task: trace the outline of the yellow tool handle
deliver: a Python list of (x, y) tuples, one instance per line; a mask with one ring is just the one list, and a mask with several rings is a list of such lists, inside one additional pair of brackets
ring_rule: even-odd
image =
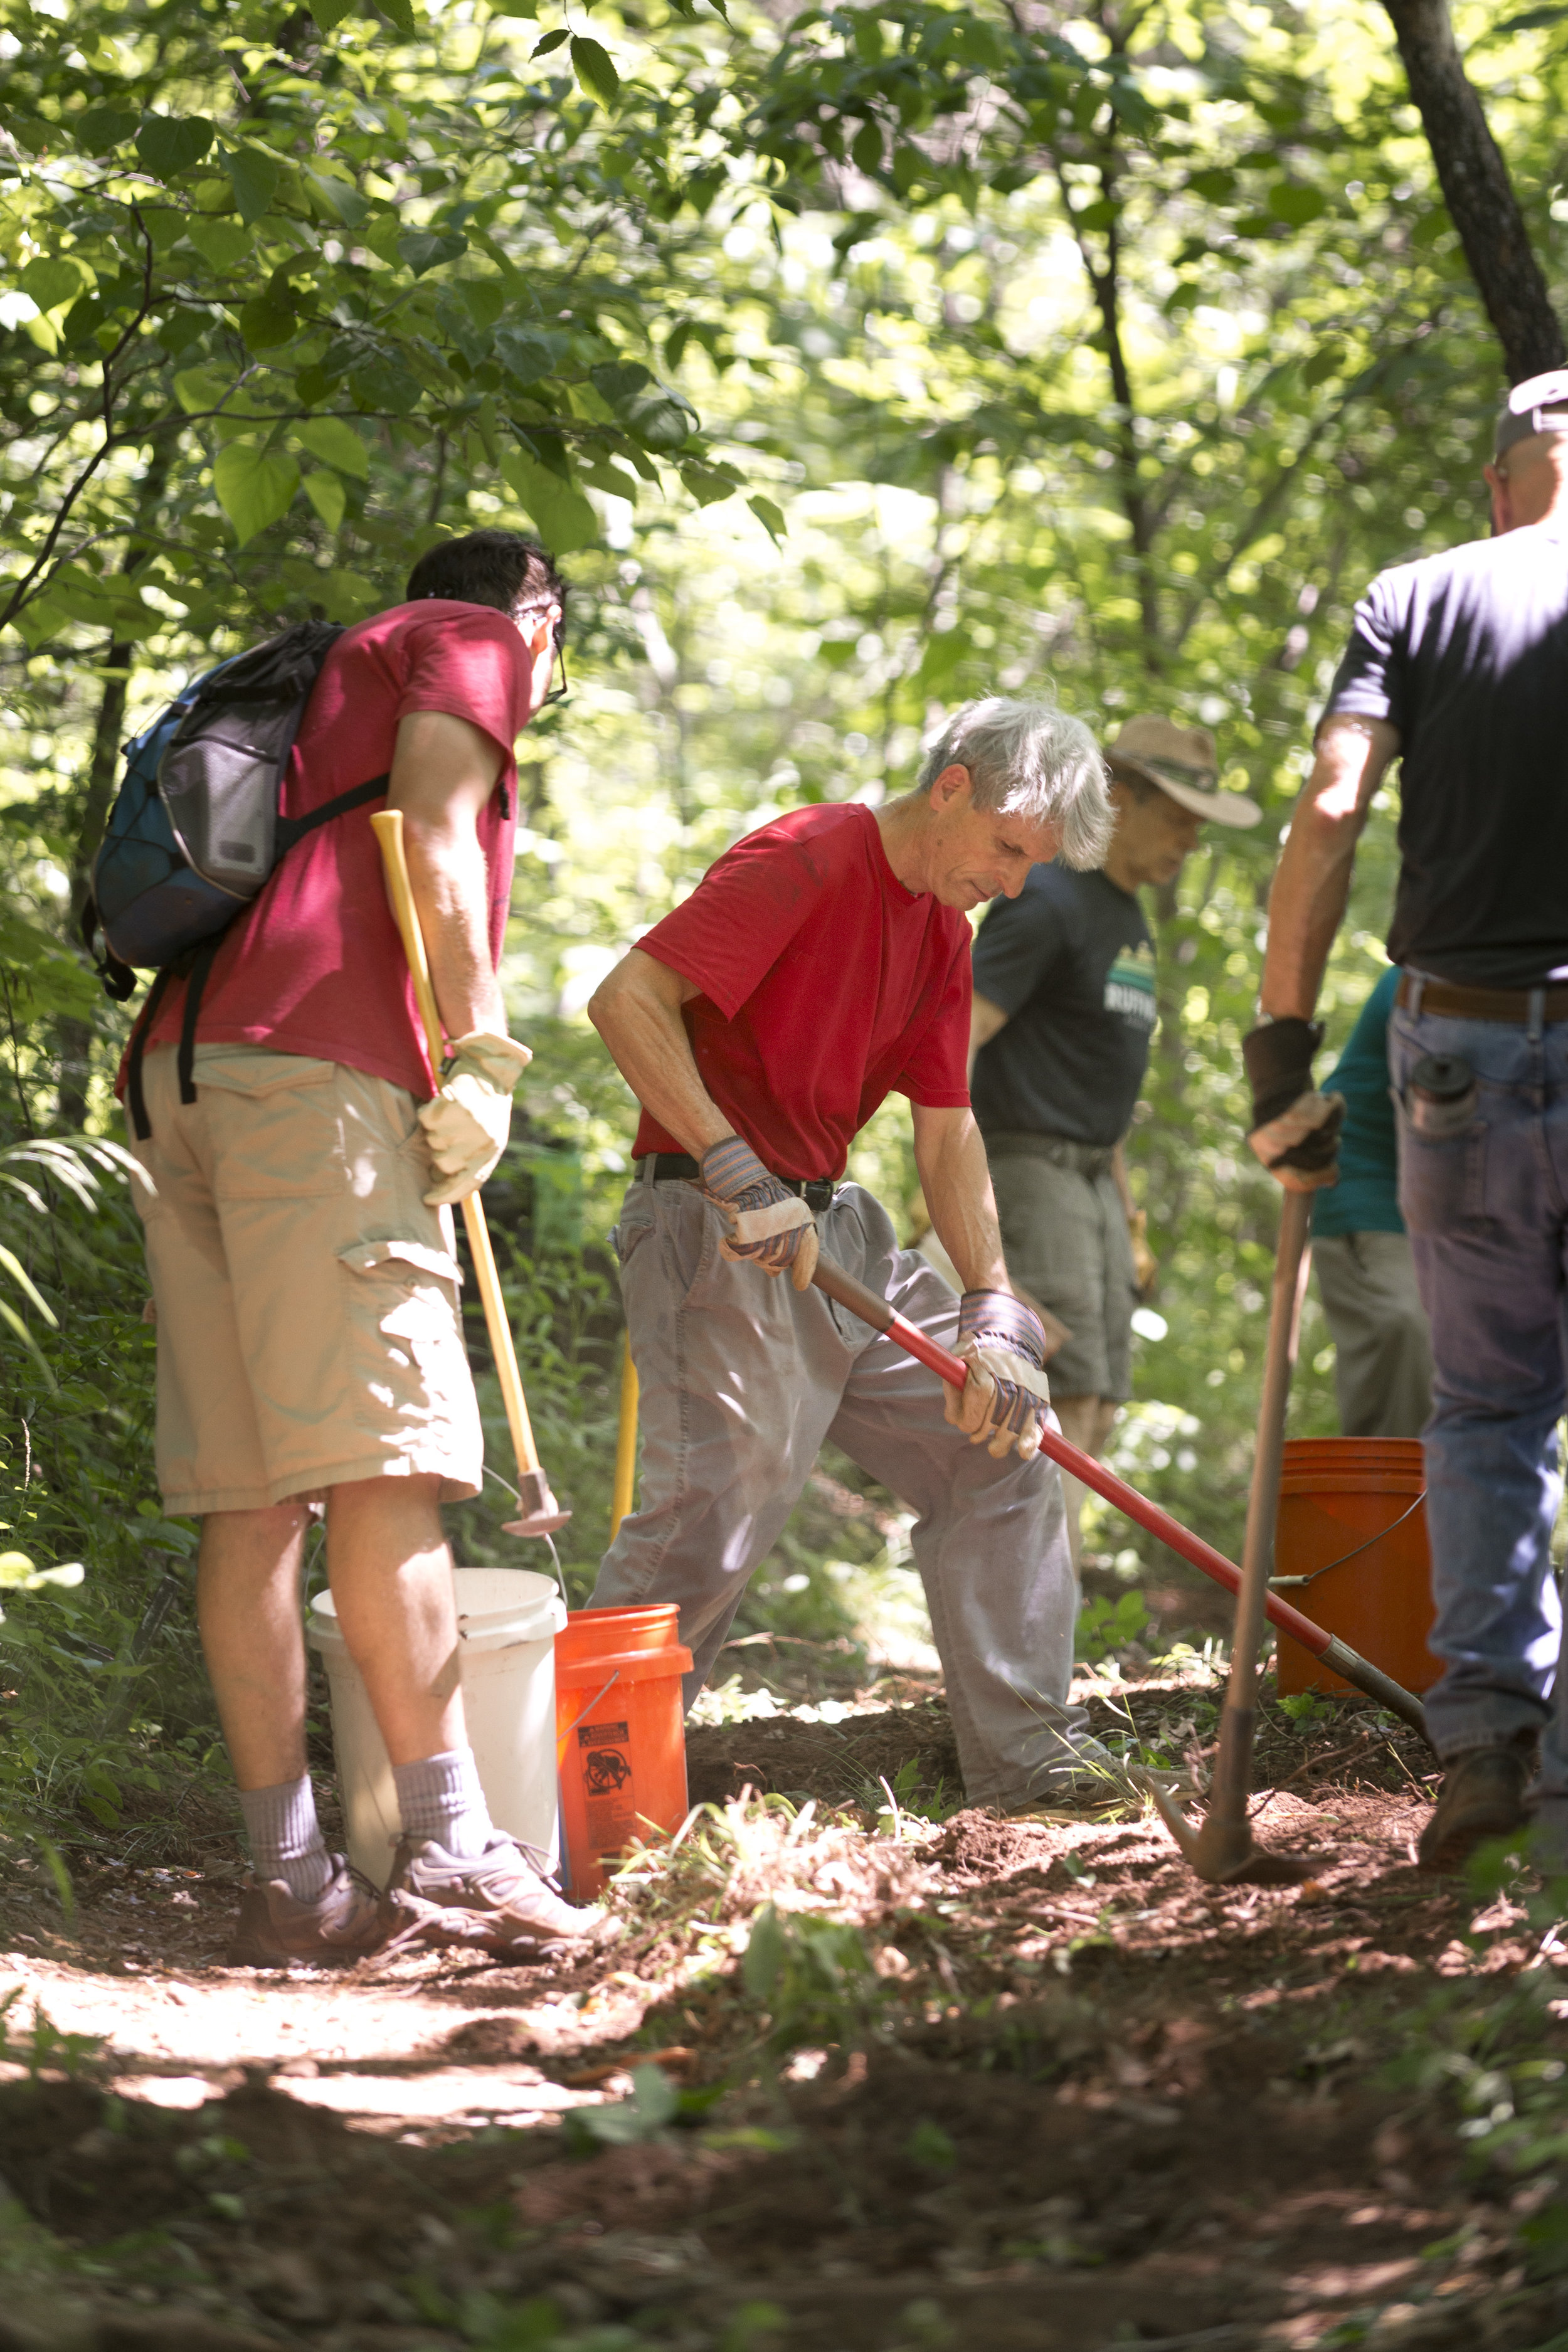
[(628, 1339), (624, 1343), (624, 1349), (617, 1438), (610, 1521), (610, 1541), (614, 1543), (623, 1518), (630, 1513), (634, 1500), (639, 1391), (638, 1379)]
[[(468, 1238), (520, 1474), (538, 1471), (540, 1465), (483, 1209), (477, 1191), (462, 1202)], [(392, 909), (405, 949), (434, 1073), (438, 1080), (443, 1055), (442, 1032), (426, 950), (411, 887), (403, 842), (404, 817), (400, 809), (374, 813), (370, 821), (378, 839)]]

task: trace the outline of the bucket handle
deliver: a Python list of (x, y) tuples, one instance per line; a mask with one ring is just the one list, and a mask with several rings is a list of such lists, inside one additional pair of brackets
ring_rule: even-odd
[(597, 1706), (600, 1700), (619, 1678), (620, 1671), (618, 1666), (601, 1688), (558, 1736), (558, 1747), (563, 1748), (571, 1733)]
[(1397, 1519), (1340, 1558), (1310, 1573), (1272, 1577), (1268, 1580), (1271, 1590), (1309, 1586), (1322, 1575), (1340, 1566), (1346, 1564), (1397, 1530), (1425, 1502), (1426, 1490), (1424, 1486), (1421, 1491)]

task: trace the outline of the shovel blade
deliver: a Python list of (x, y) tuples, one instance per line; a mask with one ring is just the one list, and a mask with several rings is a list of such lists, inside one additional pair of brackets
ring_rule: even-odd
[(1318, 1874), (1323, 1864), (1315, 1857), (1273, 1853), (1256, 1844), (1247, 1825), (1221, 1822), (1213, 1812), (1195, 1829), (1179, 1804), (1150, 1774), (1137, 1775), (1189, 1866), (1206, 1885), (1226, 1885), (1247, 1884), (1279, 1886), (1300, 1884)]

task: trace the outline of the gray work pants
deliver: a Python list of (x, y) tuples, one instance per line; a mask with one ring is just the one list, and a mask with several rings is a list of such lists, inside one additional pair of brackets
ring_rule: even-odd
[(1410, 1239), (1403, 1233), (1365, 1231), (1315, 1238), (1311, 1250), (1324, 1313), (1336, 1350), (1335, 1381), (1342, 1431), (1347, 1436), (1417, 1438), (1431, 1415), (1433, 1369), (1430, 1332), (1417, 1286)]
[[(1039, 1794), (1085, 1737), (1086, 1711), (1068, 1704), (1075, 1601), (1059, 1475), (1047, 1459), (994, 1461), (945, 1423), (938, 1377), (825, 1297), (721, 1255), (721, 1217), (689, 1181), (636, 1180), (627, 1192), (616, 1235), (630, 1342), (641, 1388), (641, 1496), (604, 1560), (591, 1605), (679, 1604), (681, 1639), (694, 1653), (689, 1706), (711, 1670), (751, 1575), (776, 1541), (827, 1437), (916, 1512), (913, 1548), (944, 1673), (966, 1793), (972, 1802), (1008, 1806)], [(921, 1255), (899, 1248), (889, 1217), (871, 1194), (850, 1183), (817, 1222), (822, 1252), (886, 1297), (903, 1316), (950, 1346), (956, 1336), (957, 1299)]]

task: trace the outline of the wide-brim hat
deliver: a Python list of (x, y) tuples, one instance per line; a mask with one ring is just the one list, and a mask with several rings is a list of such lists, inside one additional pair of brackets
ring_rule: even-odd
[(1152, 783), (1186, 809), (1205, 819), (1235, 828), (1248, 829), (1261, 821), (1261, 808), (1240, 793), (1218, 791), (1217, 755), (1213, 733), (1200, 727), (1185, 728), (1158, 716), (1138, 716), (1127, 721), (1105, 750), (1113, 778), (1119, 771)]

